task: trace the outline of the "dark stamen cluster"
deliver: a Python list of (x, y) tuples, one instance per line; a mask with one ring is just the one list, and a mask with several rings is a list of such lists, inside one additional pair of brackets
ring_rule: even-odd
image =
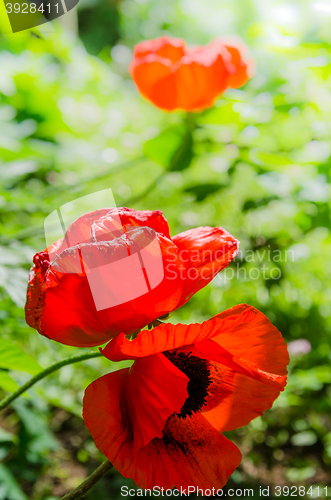
[(192, 355), (192, 352), (185, 353), (185, 352), (172, 351), (166, 351), (162, 353), (180, 370), (189, 378), (187, 389), (189, 396), (186, 400), (178, 416), (183, 419), (201, 410), (204, 405), (205, 405), (208, 394), (208, 388), (211, 382), (211, 379), (208, 361)]

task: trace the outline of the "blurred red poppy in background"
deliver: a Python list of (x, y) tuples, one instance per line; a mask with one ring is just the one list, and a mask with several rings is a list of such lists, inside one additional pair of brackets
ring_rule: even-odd
[(170, 237), (168, 224), (161, 211), (137, 211), (126, 208), (101, 209), (85, 214), (69, 226), (64, 237), (48, 247), (44, 252), (37, 253), (34, 258), (34, 264), (30, 271), (25, 312), (27, 323), (45, 336), (67, 345), (84, 347), (101, 345), (120, 333), (132, 334), (157, 319), (185, 304), (193, 294), (208, 284), (219, 271), (228, 265), (237, 254), (238, 241), (222, 228), (200, 227)]
[(183, 325), (164, 324), (152, 330), (141, 332), (134, 341), (129, 341), (123, 333), (111, 341), (101, 352), (111, 361), (135, 360), (131, 368), (115, 371), (96, 380), (86, 389), (83, 405), (83, 417), (96, 445), (107, 457), (123, 476), (132, 478), (139, 487), (152, 489), (155, 485), (166, 488), (194, 486), (202, 488), (221, 488), (241, 461), (241, 454), (237, 447), (220, 433), (245, 425), (268, 409), (286, 385), (286, 367), (289, 360), (286, 345), (280, 333), (261, 312), (248, 305), (239, 305), (201, 324)]
[(141, 42), (135, 46), (133, 60), (130, 66), (131, 75), (141, 94), (159, 108), (170, 111), (180, 109), (187, 111), (202, 110), (213, 105), (217, 97), (228, 88), (237, 88), (245, 84), (251, 76), (252, 70), (252, 60), (249, 59), (247, 46), (240, 39), (224, 40), (218, 39), (208, 45), (189, 48), (182, 39), (167, 37), (160, 38)]

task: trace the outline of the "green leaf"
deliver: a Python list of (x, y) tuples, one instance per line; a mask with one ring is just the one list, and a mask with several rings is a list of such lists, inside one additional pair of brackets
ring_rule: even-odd
[(5, 368), (10, 370), (14, 370), (21, 371), (29, 373), (33, 375), (39, 373), (42, 369), (39, 364), (23, 352), (23, 351), (19, 346), (8, 341), (0, 338), (0, 368)]
[(144, 145), (144, 152), (145, 156), (171, 171), (180, 171), (189, 167), (193, 157), (193, 139), (191, 131), (185, 131), (184, 126), (177, 126), (166, 129), (156, 137), (148, 141)]
[(1, 464), (0, 465), (0, 498), (8, 500), (28, 500), (26, 496), (20, 488), (16, 481), (14, 477), (11, 473), (8, 468)]
[(42, 414), (39, 413), (35, 408), (31, 408), (22, 400), (16, 400), (13, 404), (14, 409), (21, 420), (25, 428), (31, 439), (29, 446), (29, 451), (36, 456), (47, 453), (51, 450), (57, 450), (61, 447), (48, 426), (47, 422)]
[(202, 201), (209, 195), (219, 191), (220, 190), (225, 187), (223, 184), (217, 183), (207, 183), (203, 184), (194, 185), (187, 187), (183, 190), (184, 192), (194, 194), (197, 202), (201, 202)]
[(266, 206), (271, 202), (275, 200), (280, 199), (276, 196), (268, 196), (270, 197), (260, 198), (256, 200), (250, 199), (246, 200), (242, 208), (243, 212), (247, 212), (247, 211), (261, 207)]
[(181, 144), (175, 152), (172, 157), (169, 166), (169, 171), (181, 171), (189, 167), (193, 158), (193, 137), (191, 132), (187, 132), (184, 137)]
[(251, 159), (260, 165), (270, 169), (274, 169), (274, 168), (287, 166), (293, 164), (293, 161), (286, 155), (282, 153), (274, 154), (263, 151), (261, 150), (255, 149), (250, 151), (250, 155)]
[(185, 137), (185, 132), (183, 126), (175, 126), (167, 129), (163, 131), (156, 137), (144, 143), (144, 153), (146, 157), (155, 162), (166, 168), (168, 168), (170, 164), (175, 153), (181, 145), (184, 137)]
[(16, 383), (9, 375), (6, 371), (0, 369), (0, 388), (8, 392), (13, 392), (19, 387)]

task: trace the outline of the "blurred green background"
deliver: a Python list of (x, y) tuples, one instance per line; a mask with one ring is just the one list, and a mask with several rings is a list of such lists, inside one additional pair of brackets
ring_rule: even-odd
[[(161, 209), (168, 220), (172, 234), (200, 225), (223, 226), (241, 241), (241, 252), (229, 268), (191, 299), (189, 303), (170, 317), (170, 322), (200, 322), (233, 305), (245, 302), (262, 310), (283, 334), (292, 355), (288, 387), (271, 409), (248, 426), (227, 434), (243, 451), (243, 461), (228, 483), (228, 487), (254, 487), (257, 493), (259, 485), (314, 485), (313, 496), (317, 496), (315, 487), (328, 485), (331, 496), (331, 369), (331, 265), (330, 211), (331, 155), (331, 3), (327, 0), (208, 0), (169, 0), (163, 3), (156, 0), (81, 0), (78, 10), (53, 23), (54, 31), (47, 27), (10, 35), (4, 18), (0, 20), (0, 296), (0, 392), (4, 395), (27, 380), (42, 367), (85, 350), (62, 346), (39, 335), (25, 324), (23, 308), (28, 270), (34, 254), (44, 249), (43, 220), (50, 212), (66, 202), (101, 189), (112, 188), (117, 205), (143, 209)], [(82, 391), (95, 378), (119, 367), (99, 358), (66, 367), (41, 382), (0, 415), (0, 500), (51, 500), (59, 497), (82, 481), (104, 458), (95, 446), (81, 418)], [(213, 37), (238, 33), (249, 46), (256, 61), (256, 75), (243, 89), (227, 91), (211, 109), (196, 116), (192, 161), (169, 171), (167, 165), (182, 129), (183, 113), (167, 114), (153, 107), (138, 94), (128, 72), (134, 43), (168, 33), (183, 38), (190, 44), (208, 43)], [(113, 471), (84, 498), (120, 499), (120, 485), (133, 483)], [(8, 341), (16, 345), (17, 365), (5, 364)]]

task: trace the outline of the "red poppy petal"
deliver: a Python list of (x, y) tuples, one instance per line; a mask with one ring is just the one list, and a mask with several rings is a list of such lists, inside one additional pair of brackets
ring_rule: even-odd
[(163, 438), (163, 430), (166, 422), (172, 413), (179, 413), (186, 400), (188, 397), (187, 386), (189, 378), (182, 372), (162, 354), (154, 355), (139, 359), (134, 363), (129, 372), (126, 391), (128, 414), (133, 426), (134, 439), (133, 448), (133, 452), (137, 451), (156, 437)]
[[(57, 254), (60, 254), (63, 250), (81, 243), (90, 242), (90, 237), (91, 227), (94, 221), (107, 214), (111, 210), (109, 207), (104, 209), (96, 210), (85, 214), (74, 221), (67, 227), (66, 233), (61, 245), (56, 251)], [(54, 252), (49, 252), (52, 253), (54, 259), (55, 255)]]
[[(97, 312), (86, 276), (75, 274), (64, 274), (59, 277), (51, 269), (48, 275), (48, 286), (43, 295), (43, 303), (36, 324), (38, 332), (51, 339), (67, 345), (82, 347), (91, 347), (103, 344), (111, 339), (117, 333), (115, 328), (110, 328), (105, 320), (103, 311)], [(51, 278), (57, 284), (54, 286), (50, 285)]]
[(223, 46), (210, 45), (195, 49), (191, 49), (181, 60), (174, 72), (177, 86), (178, 96), (178, 107), (187, 111), (192, 111), (196, 109), (202, 109), (212, 105), (219, 94), (225, 90), (228, 86), (229, 71), (226, 60), (230, 60), (229, 55)]
[(36, 328), (36, 320), (35, 313), (37, 305), (41, 292), (42, 285), (44, 278), (43, 273), (41, 268), (34, 265), (31, 267), (28, 280), (27, 298), (25, 308), (25, 318), (28, 325), (33, 328)]
[(91, 240), (91, 229), (94, 223), (105, 220), (112, 222), (114, 231), (119, 230), (123, 234), (125, 226), (146, 226), (151, 228), (169, 238), (170, 238), (168, 223), (161, 211), (138, 211), (124, 207), (118, 208), (109, 208), (97, 210), (86, 214), (80, 217), (68, 226), (65, 237), (61, 245), (57, 250), (57, 255), (66, 249), (82, 243), (89, 243)]
[(286, 344), (281, 334), (265, 315), (253, 307), (245, 304), (241, 304), (225, 311), (214, 317), (209, 321), (220, 320), (220, 328), (214, 332), (211, 338), (225, 349), (232, 353), (233, 355), (253, 363), (262, 370), (279, 375), (286, 375), (289, 358)]
[(247, 49), (244, 45), (240, 45), (232, 44), (226, 42), (225, 46), (231, 55), (231, 63), (235, 68), (235, 72), (229, 76), (229, 86), (232, 88), (238, 88), (244, 85), (249, 79), (252, 75), (253, 67), (253, 62), (248, 59)]
[(131, 341), (125, 337), (124, 332), (119, 335), (110, 342), (101, 351), (104, 356), (113, 361), (118, 361), (131, 359), (135, 359), (170, 350), (209, 338), (213, 331), (210, 322), (205, 322), (201, 324), (182, 325), (182, 324), (173, 325), (169, 323), (160, 325), (152, 330), (140, 332), (135, 339)]
[[(42, 303), (37, 321), (38, 331), (48, 337), (65, 344), (85, 347), (103, 344), (119, 333), (124, 332), (128, 334), (138, 331), (159, 317), (176, 308), (182, 294), (183, 285), (181, 281), (172, 279), (168, 271), (168, 260), (171, 253), (171, 264), (176, 256), (177, 248), (170, 240), (148, 228), (135, 228), (116, 240), (82, 245), (63, 251), (50, 268), (43, 288)], [(135, 245), (142, 249), (141, 238), (152, 233), (155, 237), (151, 244), (140, 252), (145, 267), (141, 267), (138, 253), (132, 254), (133, 262), (128, 255), (127, 242), (131, 250)], [(82, 272), (80, 256), (84, 263), (85, 273)], [(157, 253), (153, 244), (159, 245)], [(89, 268), (89, 261), (94, 265)]]
[(149, 99), (153, 104), (161, 109), (168, 111), (172, 111), (179, 107), (177, 103), (177, 91), (176, 82), (173, 73), (162, 79), (155, 83), (155, 84), (151, 90), (149, 97)]
[(206, 340), (195, 344), (195, 348), (197, 349), (201, 356), (211, 361), (215, 361), (230, 368), (236, 372), (259, 381), (268, 385), (279, 388), (281, 390), (285, 389), (286, 381), (286, 376), (274, 374), (260, 369), (255, 363), (249, 362), (241, 358), (235, 356), (213, 340)]
[(126, 477), (131, 477), (137, 485), (143, 488), (152, 488), (156, 485), (166, 489), (196, 487), (207, 489), (218, 489), (222, 488), (241, 461), (241, 453), (235, 445), (211, 426), (201, 414), (196, 414), (192, 417), (182, 420), (174, 416), (169, 419), (165, 429), (163, 439), (156, 438), (147, 445), (132, 455), (132, 449), (129, 443), (117, 453), (115, 460), (109, 457), (114, 457), (114, 452), (108, 448), (104, 453), (108, 457), (119, 472)]
[(223, 388), (228, 393), (218, 406), (210, 410), (203, 413), (204, 417), (220, 432), (233, 430), (248, 424), (250, 421), (263, 414), (263, 412), (272, 407), (274, 402), (280, 394), (280, 389), (266, 385), (263, 383), (235, 372), (229, 368), (224, 367), (223, 378)]
[(172, 239), (178, 248), (179, 254), (186, 264), (186, 272), (184, 276), (184, 292), (179, 307), (187, 302), (192, 295), (205, 286), (223, 269), (234, 259), (238, 252), (238, 248), (239, 244), (238, 240), (225, 230), (219, 227), (214, 228), (210, 227), (198, 227), (175, 235)]
[(185, 44), (184, 40), (176, 38), (163, 36), (157, 39), (150, 40), (144, 41), (136, 45), (134, 49), (134, 58), (140, 58), (145, 56), (151, 53), (154, 53), (164, 58), (168, 59), (173, 63), (179, 60), (185, 53)]
[(182, 421), (176, 417), (171, 417), (166, 426), (164, 439), (156, 438), (137, 452), (133, 454), (133, 438), (132, 429), (121, 408), (121, 400), (124, 394), (129, 370), (125, 369), (107, 375), (95, 381), (86, 389), (83, 404), (83, 417), (97, 447), (104, 453), (114, 466), (123, 476), (132, 478), (139, 487), (146, 488), (152, 488), (158, 486), (166, 488), (196, 486), (203, 488), (221, 488), (226, 482), (229, 476), (240, 463), (241, 455), (237, 447), (219, 433), (199, 413)]
[(130, 424), (124, 416), (121, 406), (121, 401), (125, 394), (129, 368), (112, 372), (96, 380), (89, 385), (85, 391), (83, 402), (83, 418), (98, 448), (109, 457), (111, 452), (113, 460), (125, 442), (132, 438), (132, 429), (130, 429)]
[(176, 449), (177, 454), (176, 461), (180, 476), (185, 472), (190, 475), (190, 482), (186, 483), (182, 482), (183, 486), (190, 484), (206, 489), (215, 488), (222, 488), (241, 461), (241, 454), (238, 448), (230, 441), (208, 424), (204, 418), (203, 414), (196, 413), (191, 418), (179, 419), (176, 415), (170, 418), (166, 427), (164, 441), (170, 440), (170, 449)]
[(280, 333), (262, 313), (251, 306), (243, 304), (225, 311), (214, 318), (221, 320), (220, 327), (211, 338), (221, 346), (235, 356), (255, 364), (259, 369), (283, 376), (281, 386), (277, 388), (245, 376), (228, 367), (223, 365), (222, 381), (226, 395), (220, 405), (204, 413), (205, 418), (220, 431), (230, 430), (245, 425), (271, 407), (273, 403), (283, 388), (289, 358), (286, 345)]
[(157, 106), (163, 109), (172, 110), (177, 107), (177, 93), (174, 79), (171, 67), (172, 63), (168, 60), (157, 55), (151, 54), (141, 58), (137, 59), (133, 61), (130, 67), (131, 75), (141, 94)]
[(138, 226), (143, 227), (145, 226), (154, 229), (155, 231), (168, 238), (170, 238), (169, 228), (167, 220), (163, 215), (162, 211), (158, 210), (154, 211), (144, 210), (138, 210), (140, 211), (124, 207), (113, 209), (115, 213), (119, 215), (123, 226)]
[[(131, 341), (121, 334), (111, 341), (102, 351), (105, 357), (113, 361), (117, 361), (142, 357), (192, 344), (199, 345), (199, 342), (211, 339), (222, 347), (221, 353), (229, 352), (225, 355), (237, 363), (237, 369), (241, 371), (246, 370), (247, 375), (254, 373), (256, 377), (266, 377), (272, 385), (274, 383), (283, 385), (285, 379), (274, 377), (274, 375), (283, 375), (287, 373), (286, 367), (289, 360), (286, 345), (280, 333), (262, 313), (251, 306), (245, 305), (236, 306), (201, 324), (181, 325), (163, 324), (150, 331), (144, 331)], [(224, 364), (227, 359), (223, 359)]]
[(42, 294), (42, 287), (46, 273), (49, 268), (50, 263), (48, 255), (59, 250), (63, 240), (59, 239), (53, 244), (46, 248), (45, 252), (40, 252), (35, 255), (33, 259), (34, 265), (31, 267), (28, 279), (28, 285), (25, 309), (25, 316), (27, 324), (33, 328), (37, 328), (37, 319), (40, 315), (41, 311), (40, 310), (39, 300)]

